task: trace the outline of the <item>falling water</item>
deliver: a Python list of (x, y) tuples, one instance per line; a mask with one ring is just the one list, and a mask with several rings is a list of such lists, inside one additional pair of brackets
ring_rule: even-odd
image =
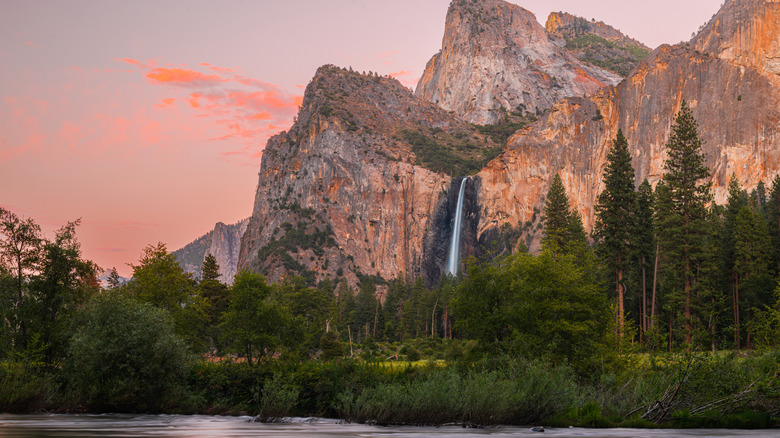
[(462, 219), (463, 201), (466, 182), (468, 178), (467, 177), (462, 179), (460, 186), (457, 204), (456, 208), (455, 219), (453, 223), (453, 228), (451, 236), (450, 248), (447, 261), (446, 269), (449, 274), (456, 275), (458, 267), (461, 230), (462, 226)]

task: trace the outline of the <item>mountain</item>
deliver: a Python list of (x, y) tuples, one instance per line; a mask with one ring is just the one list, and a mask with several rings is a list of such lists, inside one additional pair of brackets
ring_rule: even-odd
[(640, 42), (625, 35), (616, 29), (600, 21), (590, 20), (562, 12), (554, 12), (549, 15), (544, 29), (554, 38), (562, 40), (566, 50), (580, 60), (597, 66), (625, 77), (643, 60), (649, 55), (651, 49)]
[(615, 85), (622, 79), (617, 75), (579, 60), (557, 44), (537, 21), (534, 14), (516, 5), (499, 0), (454, 0), (448, 9), (441, 51), (430, 59), (416, 88), (416, 95), (460, 116), (471, 123), (490, 124), (501, 121), (502, 110), (527, 114), (540, 114), (564, 97), (590, 95), (606, 85)]
[[(717, 202), (724, 203), (730, 176), (733, 172), (747, 190), (780, 174), (780, 2), (765, 0), (729, 0), (691, 42), (657, 48), (614, 87), (603, 82), (617, 83), (617, 76), (581, 62), (563, 48), (560, 37), (550, 36), (526, 10), (498, 0), (474, 1), (454, 0), (448, 12), (442, 52), (431, 59), (414, 96), (396, 80), (330, 66), (320, 67), (307, 87), (299, 115), (290, 130), (270, 138), (263, 155), (252, 216), (242, 239), (238, 267), (259, 271), (275, 282), (289, 273), (302, 274), (311, 285), (328, 276), (355, 284), (366, 275), (380, 281), (400, 276), (410, 279), (421, 275), (428, 286), (439, 280), (444, 267), (461, 180), (466, 174), (461, 255), (496, 254), (521, 243), (537, 249), (544, 198), (555, 173), (560, 173), (573, 206), (582, 214), (587, 229), (592, 228), (594, 200), (603, 187), (601, 179), (609, 147), (620, 128), (628, 139), (638, 184), (646, 178), (655, 184), (662, 175), (670, 126), (684, 99), (697, 118)], [(545, 109), (534, 123), (522, 106)], [(611, 30), (589, 29), (591, 33), (612, 42)], [(499, 122), (485, 127), (468, 122)], [(553, 32), (565, 33), (563, 24)]]
[[(302, 274), (311, 285), (324, 278), (344, 277), (353, 285), (364, 275), (388, 279), (401, 275), (420, 276), (425, 256), (443, 259), (446, 252), (437, 230), (449, 226), (451, 175), (474, 174), (502, 149), (472, 125), (433, 104), (418, 99), (395, 79), (360, 73), (332, 66), (319, 67), (305, 91), (301, 108), (293, 127), (269, 139), (263, 154), (253, 213), (242, 240), (239, 267), (264, 273), (271, 281), (277, 281), (290, 271)], [(426, 252), (425, 245), (434, 249)]]
[(193, 273), (196, 277), (200, 276), (203, 261), (208, 254), (214, 255), (220, 268), (221, 281), (231, 285), (237, 272), (239, 251), (241, 238), (247, 227), (249, 219), (245, 219), (229, 226), (219, 221), (215, 226), (214, 229), (178, 250), (173, 252), (186, 272)]
[(480, 215), (478, 235), (505, 225), (522, 224), (528, 243), (534, 242), (544, 197), (555, 173), (560, 173), (573, 204), (581, 212), (587, 229), (591, 227), (596, 196), (604, 188), (601, 179), (609, 146), (620, 128), (628, 139), (638, 183), (647, 178), (654, 184), (662, 176), (670, 125), (683, 100), (687, 101), (698, 123), (707, 165), (711, 170), (716, 202), (725, 203), (730, 175), (735, 172), (743, 188), (752, 189), (762, 180), (769, 183), (780, 171), (780, 2), (759, 0), (729, 0), (691, 42), (672, 46), (661, 46), (639, 65), (629, 77), (616, 87), (605, 88), (590, 98), (568, 98), (556, 104), (548, 115), (511, 137), (504, 152), (478, 174)]

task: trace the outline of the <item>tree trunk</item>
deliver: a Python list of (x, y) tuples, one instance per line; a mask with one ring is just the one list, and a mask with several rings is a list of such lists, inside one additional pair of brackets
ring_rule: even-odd
[(650, 323), (654, 325), (655, 324), (656, 296), (657, 278), (659, 257), (660, 251), (660, 245), (658, 242), (657, 244), (654, 269), (653, 280), (652, 294), (651, 305), (651, 316)]
[[(618, 326), (619, 336), (622, 341), (624, 334), (624, 302), (623, 275), (623, 270), (619, 268), (617, 271), (617, 285), (618, 313)], [(621, 263), (621, 255), (618, 255), (618, 267)]]
[(642, 307), (640, 312), (642, 333), (642, 339), (646, 338), (646, 333), (648, 328), (647, 315), (647, 308), (646, 273), (646, 266), (645, 256), (643, 255), (641, 259), (642, 273)]

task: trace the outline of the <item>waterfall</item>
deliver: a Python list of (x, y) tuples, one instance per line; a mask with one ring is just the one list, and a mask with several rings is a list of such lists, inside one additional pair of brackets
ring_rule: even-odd
[(469, 177), (465, 177), (461, 181), (456, 209), (455, 218), (453, 222), (453, 229), (451, 235), (450, 247), (446, 267), (446, 271), (451, 275), (456, 275), (457, 273), (459, 258), (460, 240), (462, 225), (463, 200), (464, 196), (466, 182)]

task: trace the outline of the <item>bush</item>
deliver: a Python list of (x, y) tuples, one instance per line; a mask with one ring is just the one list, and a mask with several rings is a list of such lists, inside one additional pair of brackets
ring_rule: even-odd
[(160, 411), (181, 403), (182, 385), (189, 361), (184, 343), (174, 334), (173, 322), (166, 312), (147, 303), (139, 303), (119, 293), (109, 293), (95, 298), (77, 315), (75, 327), (62, 375), (67, 386), (76, 400), (97, 411)]

